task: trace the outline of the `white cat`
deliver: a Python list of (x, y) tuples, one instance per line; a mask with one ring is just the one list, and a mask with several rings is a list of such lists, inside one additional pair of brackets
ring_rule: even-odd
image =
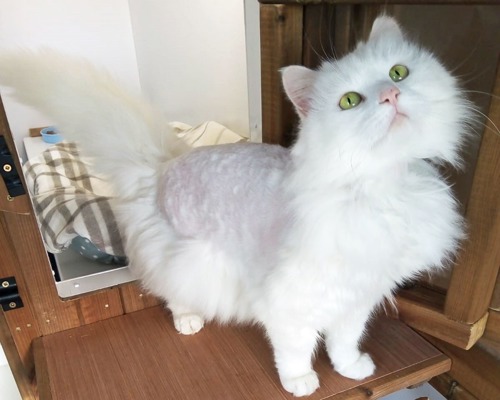
[(283, 69), (283, 85), (301, 118), (300, 133), (292, 150), (264, 144), (223, 145), (186, 151), (153, 108), (123, 91), (109, 76), (88, 64), (50, 51), (9, 53), (0, 59), (0, 83), (14, 87), (16, 98), (51, 115), (68, 137), (79, 141), (86, 153), (95, 158), (95, 169), (109, 176), (118, 196), (117, 213), (131, 265), (147, 290), (165, 300), (173, 315), (176, 329), (183, 334), (197, 333), (208, 320), (262, 323), (272, 344), (276, 364), (283, 387), (296, 396), (310, 395), (320, 385), (311, 363), (318, 340), (323, 335), (334, 369), (346, 377), (360, 380), (374, 373), (375, 366), (369, 355), (359, 352), (358, 345), (372, 310), (392, 293), (397, 284), (422, 272), (440, 266), (454, 253), (463, 235), (463, 223), (451, 190), (433, 163), (459, 164), (458, 151), (466, 136), (472, 109), (457, 87), (456, 82), (432, 55), (406, 40), (395, 20), (385, 16), (377, 18), (367, 43), (360, 43), (354, 52), (337, 61), (325, 62), (317, 72), (297, 65)]

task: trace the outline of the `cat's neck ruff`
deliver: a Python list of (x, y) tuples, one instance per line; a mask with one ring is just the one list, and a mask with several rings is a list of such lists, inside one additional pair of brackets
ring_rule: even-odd
[(394, 156), (383, 159), (370, 160), (371, 154), (365, 157), (358, 155), (349, 155), (334, 152), (319, 154), (315, 157), (309, 157), (310, 152), (305, 155), (292, 150), (293, 167), (290, 173), (290, 180), (293, 186), (314, 189), (344, 187), (348, 186), (379, 185), (385, 186), (398, 185), (408, 176), (410, 163), (401, 157)]

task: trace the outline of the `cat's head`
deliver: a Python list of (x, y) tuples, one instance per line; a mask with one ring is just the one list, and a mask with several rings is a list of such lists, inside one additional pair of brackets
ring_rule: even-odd
[(464, 140), (471, 113), (470, 106), (459, 89), (455, 80), (432, 54), (407, 40), (395, 20), (385, 15), (375, 20), (368, 40), (359, 44), (354, 51), (341, 59), (326, 62), (316, 71), (299, 66), (286, 67), (282, 72), (285, 90), (301, 118), (301, 131), (295, 147), (296, 153), (307, 152), (320, 152), (335, 156), (348, 158), (353, 165), (372, 162), (373, 158), (385, 158), (408, 162), (416, 158), (426, 158), (458, 164), (459, 160), (458, 151)]

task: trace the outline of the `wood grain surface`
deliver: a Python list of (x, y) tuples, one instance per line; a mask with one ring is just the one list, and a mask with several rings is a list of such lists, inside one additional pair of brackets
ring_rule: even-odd
[(489, 119), (482, 139), (466, 216), (469, 227), (468, 237), (453, 271), (448, 289), (444, 312), (450, 318), (472, 324), (484, 315), (491, 303), (500, 266), (500, 134), (498, 130), (500, 118), (500, 62), (497, 66), (497, 76), (489, 113)]
[[(193, 336), (182, 336), (175, 331), (169, 314), (159, 306), (39, 338), (35, 342), (35, 362), (41, 400), (104, 399), (108, 400), (141, 399), (287, 399), (294, 398), (282, 389), (273, 362), (271, 349), (260, 328), (244, 326), (220, 326), (210, 323), (199, 333)], [(315, 365), (321, 381), (321, 387), (310, 399), (344, 398), (355, 399), (375, 398), (423, 381), (450, 369), (450, 361), (431, 345), (401, 322), (383, 317), (370, 328), (363, 346), (373, 357), (377, 367), (376, 375), (359, 382), (345, 378), (334, 372), (323, 349), (319, 350)]]

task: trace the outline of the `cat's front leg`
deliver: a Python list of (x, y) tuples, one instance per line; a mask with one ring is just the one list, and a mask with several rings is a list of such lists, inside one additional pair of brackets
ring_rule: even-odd
[(188, 308), (179, 305), (171, 302), (169, 302), (167, 307), (171, 310), (175, 328), (180, 333), (184, 335), (192, 335), (198, 332), (203, 328), (204, 324), (204, 320), (199, 314), (194, 312)]
[(319, 380), (316, 373), (312, 368), (312, 359), (319, 334), (313, 329), (307, 328), (295, 325), (289, 325), (273, 323), (265, 325), (274, 351), (275, 362), (283, 388), (295, 396), (306, 396), (312, 394), (319, 386)]
[(375, 365), (369, 355), (359, 350), (359, 344), (364, 332), (366, 322), (370, 313), (357, 311), (339, 320), (325, 332), (325, 340), (329, 356), (336, 371), (342, 375), (348, 378), (359, 380), (363, 379), (371, 375), (375, 372)]

